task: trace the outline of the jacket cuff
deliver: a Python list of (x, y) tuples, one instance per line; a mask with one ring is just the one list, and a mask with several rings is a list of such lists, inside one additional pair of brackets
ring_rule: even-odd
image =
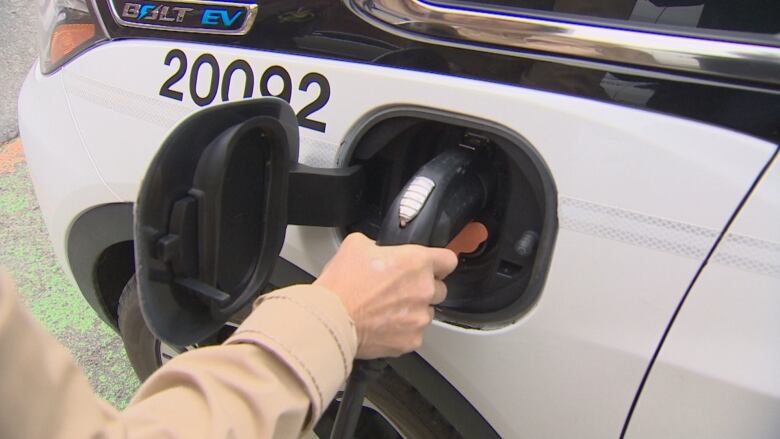
[(327, 289), (312, 285), (296, 285), (257, 298), (254, 310), (224, 344), (249, 343), (259, 346), (272, 353), (291, 369), (304, 386), (312, 404), (312, 414), (308, 427), (312, 427), (350, 373), (357, 348), (357, 338), (354, 325), (340, 299)]

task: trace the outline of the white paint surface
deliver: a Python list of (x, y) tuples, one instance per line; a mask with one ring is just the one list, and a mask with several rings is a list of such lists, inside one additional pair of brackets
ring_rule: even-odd
[[(719, 437), (780, 438), (780, 269), (780, 225), (780, 165), (776, 160), (743, 208), (687, 298), (673, 326), (647, 381), (628, 431), (628, 438), (708, 438)], [(736, 236), (751, 237), (750, 245), (735, 246), (727, 244)]]
[[(774, 149), (774, 145), (740, 134), (695, 122), (552, 93), (417, 72), (231, 48), (135, 40), (106, 44), (93, 49), (50, 78), (31, 77), (23, 94), (23, 133), (44, 211), (60, 254), (68, 226), (75, 214), (95, 204), (115, 201), (112, 190), (124, 201), (134, 201), (140, 181), (155, 151), (176, 122), (198, 108), (188, 97), (181, 103), (157, 95), (161, 85), (176, 69), (162, 64), (167, 52), (176, 46), (186, 52), (190, 62), (205, 51), (214, 54), (222, 68), (238, 57), (252, 64), (256, 79), (269, 65), (282, 65), (290, 72), (295, 90), (303, 75), (316, 71), (329, 78), (331, 101), (314, 117), (327, 123), (325, 134), (302, 128), (302, 162), (322, 165), (335, 163), (344, 137), (363, 116), (381, 107), (396, 105), (429, 107), (491, 121), (519, 133), (537, 148), (552, 172), (561, 198), (601, 207), (600, 213), (622, 218), (614, 228), (595, 233), (586, 228), (560, 229), (548, 280), (538, 304), (517, 323), (496, 331), (479, 332), (463, 330), (439, 323), (430, 329), (420, 353), (474, 404), (503, 437), (618, 437), (642, 375), (677, 304), (701, 262), (696, 251), (688, 255), (645, 243), (658, 241), (667, 229), (683, 230), (682, 240), (705, 234), (698, 247), (709, 247)], [(290, 226), (283, 256), (316, 275), (338, 246), (339, 236), (331, 229)], [(641, 231), (639, 239), (625, 238), (624, 229), (647, 218), (660, 227)], [(307, 93), (294, 91), (292, 105), (296, 111), (312, 100), (318, 91), (312, 86)], [(50, 115), (51, 121), (44, 130), (33, 119), (35, 113)], [(186, 92), (188, 75), (174, 88)], [(584, 218), (563, 210), (558, 213), (580, 221)], [(71, 166), (80, 172), (53, 172)], [(88, 150), (100, 175), (88, 163)], [(71, 105), (66, 107), (63, 88)]]

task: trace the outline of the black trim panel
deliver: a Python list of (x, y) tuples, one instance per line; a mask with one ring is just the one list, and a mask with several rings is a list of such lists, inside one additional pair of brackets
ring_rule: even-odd
[[(421, 0), (428, 4), (438, 6), (448, 6), (484, 12), (519, 15), (557, 21), (661, 34), (780, 47), (780, 39), (775, 38), (775, 34), (780, 30), (780, 26), (775, 19), (780, 6), (775, 0), (750, 0), (739, 2), (728, 0), (648, 0), (651, 6), (664, 9), (655, 21), (645, 21), (633, 16), (632, 12), (637, 2), (625, 1), (573, 2), (525, 0), (507, 2), (500, 0)], [(679, 6), (699, 6), (707, 8), (707, 13), (701, 13), (698, 22), (685, 24), (674, 24), (674, 18), (680, 18), (667, 9)], [(727, 15), (730, 11), (736, 11), (731, 16)], [(755, 5), (763, 1), (765, 5)]]
[(403, 37), (444, 45), (453, 45), (453, 41), (459, 42), (456, 46), (477, 50), (492, 51), (491, 47), (504, 48), (508, 55), (515, 50), (533, 50), (559, 55), (607, 62), (631, 64), (643, 68), (661, 69), (765, 84), (770, 87), (780, 87), (780, 49), (764, 45), (744, 44), (727, 41), (685, 37), (655, 32), (627, 30), (610, 26), (585, 24), (578, 20), (547, 19), (519, 11), (499, 12), (480, 9), (432, 4), (422, 0), (345, 0), (354, 12), (373, 24)]
[(245, 36), (225, 36), (146, 30), (119, 27), (111, 19), (105, 2), (97, 2), (112, 38), (144, 38), (174, 40), (256, 49), (444, 74), (560, 93), (683, 117), (718, 125), (774, 142), (780, 142), (780, 90), (734, 81), (708, 79), (691, 74), (682, 74), (614, 63), (603, 63), (528, 50), (515, 50), (511, 54), (499, 52), (489, 53), (461, 47), (448, 47), (410, 40), (374, 27), (352, 13), (340, 2), (309, 0), (290, 2), (272, 0), (262, 4), (254, 28)]
[(68, 263), (78, 286), (86, 300), (102, 320), (117, 331), (117, 324), (113, 316), (113, 311), (109, 310), (99, 291), (96, 269), (101, 255), (106, 249), (115, 244), (133, 240), (133, 205), (128, 203), (118, 203), (99, 206), (87, 211), (77, 218), (71, 228), (68, 237)]

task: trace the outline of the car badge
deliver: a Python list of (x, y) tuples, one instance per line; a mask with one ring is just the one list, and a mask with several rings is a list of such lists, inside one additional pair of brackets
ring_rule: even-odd
[(250, 3), (196, 0), (167, 0), (163, 1), (123, 0), (109, 0), (113, 17), (118, 24), (122, 26), (184, 32), (238, 35), (243, 35), (249, 32), (257, 14), (258, 5), (254, 2)]

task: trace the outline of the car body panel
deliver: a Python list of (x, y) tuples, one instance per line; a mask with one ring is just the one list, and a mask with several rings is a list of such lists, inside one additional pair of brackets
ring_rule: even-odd
[(627, 438), (653, 438), (732, 437), (775, 438), (780, 429), (780, 385), (778, 337), (780, 333), (780, 199), (780, 163), (775, 159), (725, 235), (687, 297), (673, 325), (648, 378), (627, 432)]
[[(391, 107), (428, 108), (484, 120), (517, 133), (535, 147), (546, 162), (557, 185), (560, 228), (546, 285), (536, 305), (518, 320), (497, 330), (477, 331), (437, 322), (430, 328), (420, 354), (450, 381), (504, 437), (602, 437), (619, 435), (639, 385), (662, 336), (688, 286), (742, 199), (776, 149), (773, 143), (699, 122), (566, 95), (481, 81), (393, 68), (244, 49), (162, 41), (131, 40), (106, 43), (90, 50), (49, 77), (34, 76), (26, 88), (47, 87), (59, 80), (68, 98), (53, 102), (44, 112), (73, 124), (106, 186), (101, 197), (87, 197), (66, 207), (54, 199), (61, 194), (54, 187), (82, 184), (74, 177), (35, 170), (38, 192), (54, 194), (42, 202), (56, 245), (60, 245), (80, 205), (135, 200), (139, 184), (154, 153), (177, 122), (198, 108), (191, 94), (209, 95), (210, 68), (201, 68), (194, 80), (190, 72), (194, 59), (211, 54), (222, 72), (237, 59), (250, 64), (255, 82), (272, 66), (280, 66), (291, 75), (291, 104), (298, 113), (322, 92), (316, 85), (302, 91), (301, 81), (308, 73), (317, 72), (329, 80), (330, 98), (312, 117), (327, 124), (323, 131), (301, 128), (301, 162), (318, 166), (341, 166), (351, 145), (342, 143), (355, 128), (378, 111)], [(282, 256), (316, 276), (336, 249), (341, 237), (337, 229), (290, 226)], [(159, 95), (162, 84), (177, 72), (177, 62), (164, 63), (173, 49), (187, 54), (187, 73), (169, 88), (182, 93), (182, 102)], [(56, 140), (57, 131), (29, 134), (30, 128), (22, 132), (27, 149), (44, 149)], [(239, 72), (231, 78), (230, 100), (243, 98), (245, 78)], [(283, 82), (277, 77), (267, 83), (271, 94), (279, 93)], [(20, 117), (32, 128), (34, 114), (28, 111)], [(63, 149), (81, 148), (74, 138)], [(256, 84), (251, 89), (253, 98), (261, 95)], [(222, 102), (219, 91), (210, 104)], [(217, 92), (224, 87), (219, 76)], [(22, 100), (35, 96), (29, 90)]]
[(56, 256), (63, 266), (67, 266), (66, 247), (70, 225), (85, 211), (96, 205), (115, 202), (119, 199), (104, 182), (85, 146), (81, 130), (74, 117), (60, 77), (48, 77), (41, 75), (38, 66), (34, 64), (20, 92), (19, 105), (19, 129), (25, 148), (25, 158), (28, 164), (40, 208), (47, 226)]

